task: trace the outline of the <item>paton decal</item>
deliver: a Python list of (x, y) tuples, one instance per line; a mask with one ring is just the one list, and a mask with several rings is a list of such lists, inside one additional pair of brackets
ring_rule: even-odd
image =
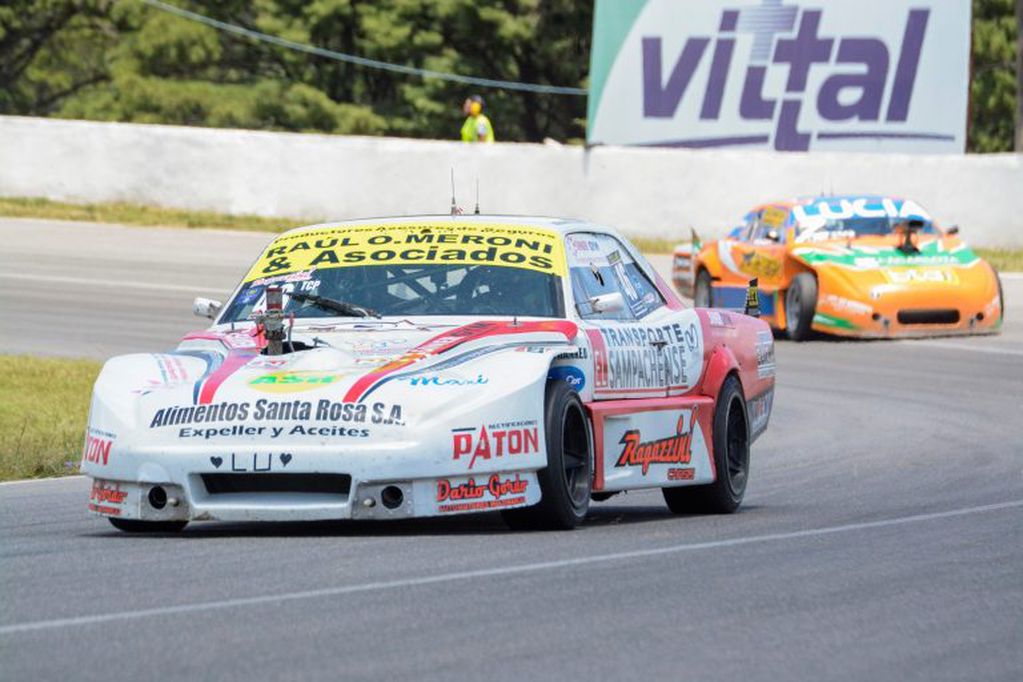
[(82, 464), (89, 463), (101, 466), (105, 466), (109, 464), (111, 451), (116, 435), (108, 432), (93, 428), (87, 430), (85, 445), (83, 451)]
[(471, 470), (479, 460), (488, 460), (509, 456), (530, 454), (539, 452), (539, 429), (535, 420), (499, 423), (475, 427), (452, 429), (452, 456), (454, 460), (467, 461), (467, 468)]

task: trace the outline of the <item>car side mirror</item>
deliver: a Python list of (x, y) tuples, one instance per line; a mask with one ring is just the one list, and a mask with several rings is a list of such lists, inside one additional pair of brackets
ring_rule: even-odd
[(954, 225), (947, 228), (946, 233), (948, 235), (959, 235), (960, 230), (958, 225)]
[(593, 311), (597, 313), (613, 313), (623, 311), (626, 306), (623, 295), (619, 292), (613, 292), (592, 297), (589, 301), (590, 306)]
[(200, 297), (196, 297), (193, 302), (193, 314), (199, 317), (205, 317), (213, 320), (217, 315), (222, 306), (222, 302), (212, 299)]

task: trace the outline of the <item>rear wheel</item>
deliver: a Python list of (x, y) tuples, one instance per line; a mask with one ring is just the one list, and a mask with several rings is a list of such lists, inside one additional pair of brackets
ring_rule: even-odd
[(786, 293), (785, 300), (786, 333), (789, 339), (796, 341), (802, 341), (809, 337), (816, 308), (818, 289), (817, 281), (813, 273), (801, 273), (796, 275)]
[(112, 517), (108, 517), (109, 522), (116, 528), (124, 532), (133, 533), (174, 533), (179, 532), (187, 526), (188, 521), (146, 521), (131, 519), (124, 519)]
[(545, 399), (545, 425), (547, 452), (547, 466), (537, 473), (542, 497), (538, 504), (530, 507), (502, 511), (506, 524), (515, 529), (571, 529), (580, 524), (587, 514), (591, 495), (592, 451), (590, 432), (584, 407), (577, 393), (562, 381), (547, 384)]
[(708, 308), (713, 307), (713, 299), (712, 278), (707, 270), (700, 270), (696, 278), (694, 296), (694, 306), (699, 307)]
[(677, 514), (715, 514), (735, 512), (742, 503), (748, 479), (750, 455), (750, 443), (747, 411), (739, 380), (733, 375), (729, 375), (720, 389), (715, 407), (713, 422), (713, 454), (717, 478), (713, 483), (705, 485), (662, 488), (663, 496), (670, 510)]

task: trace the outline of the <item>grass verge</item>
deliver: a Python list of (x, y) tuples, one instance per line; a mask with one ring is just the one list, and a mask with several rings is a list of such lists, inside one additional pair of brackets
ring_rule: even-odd
[(0, 480), (68, 475), (78, 473), (92, 386), (101, 367), (98, 361), (45, 358), (17, 355), (0, 355)]
[(301, 220), (285, 218), (270, 218), (252, 215), (234, 215), (203, 211), (194, 211), (120, 202), (111, 203), (79, 204), (59, 202), (45, 199), (14, 197), (0, 197), (0, 216), (114, 223), (144, 226), (157, 226), (278, 232), (302, 225), (313, 224), (317, 220)]
[(975, 248), (974, 250), (979, 256), (987, 261), (999, 272), (1019, 272), (1023, 271), (1023, 249), (985, 248)]
[[(34, 198), (0, 197), (0, 216), (41, 218), (126, 224), (133, 225), (281, 232), (298, 226), (320, 222), (316, 219), (273, 218), (251, 215), (235, 215), (201, 211), (193, 211), (127, 203), (76, 204)], [(974, 248), (976, 252), (1001, 272), (1023, 272), (1023, 249), (993, 248)], [(642, 252), (650, 254), (671, 254), (676, 244), (687, 240), (688, 234), (680, 233), (677, 239), (639, 236), (629, 238)]]

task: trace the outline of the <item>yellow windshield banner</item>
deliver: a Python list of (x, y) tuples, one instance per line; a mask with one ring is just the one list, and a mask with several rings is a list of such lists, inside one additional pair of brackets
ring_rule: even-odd
[(312, 269), (361, 266), (443, 264), (490, 265), (525, 269), (562, 276), (566, 273), (562, 238), (557, 232), (535, 227), (504, 224), (458, 223), (453, 220), (401, 224), (387, 223), (325, 227), (280, 237), (272, 242), (246, 276), (245, 282)]

